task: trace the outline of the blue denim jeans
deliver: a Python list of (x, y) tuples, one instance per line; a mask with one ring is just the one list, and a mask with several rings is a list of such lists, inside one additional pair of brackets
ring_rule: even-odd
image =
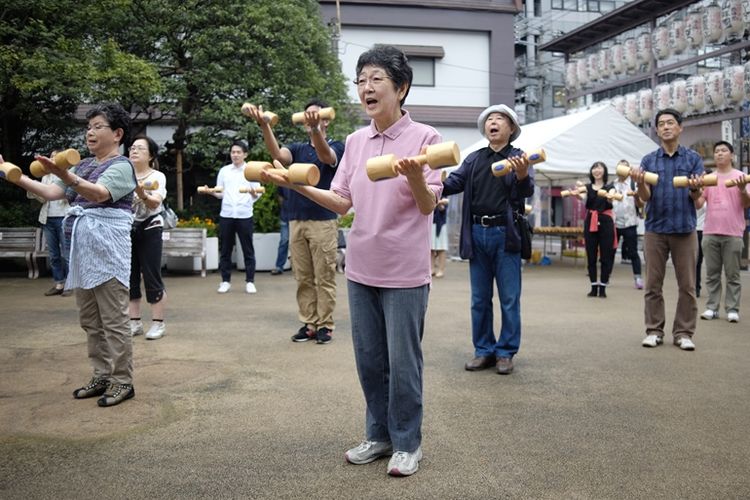
[[(474, 255), (470, 262), (472, 338), (475, 350), (475, 356), (491, 356), (512, 358), (518, 351), (520, 345), (521, 333), (520, 298), (521, 294), (521, 260), (520, 253), (506, 253), (505, 248), (505, 227), (483, 227), (475, 223), (472, 227), (472, 240)], [(497, 342), (493, 329), (493, 278), (496, 283), (500, 300), (501, 326), (500, 336)]]
[(423, 359), (421, 345), (429, 292), (428, 285), (412, 288), (378, 288), (348, 281), (348, 290), (353, 343), (356, 366), (366, 402), (366, 436), (369, 440), (391, 442), (396, 451), (414, 452), (421, 445), (421, 427), (423, 411)]
[(289, 237), (289, 222), (281, 220), (280, 223), (280, 237), (275, 268), (283, 272), (288, 257)]
[(64, 283), (66, 279), (68, 270), (68, 257), (66, 251), (65, 238), (62, 223), (64, 217), (48, 217), (46, 223), (42, 226), (44, 233), (49, 253), (49, 257), (53, 278), (56, 283)]

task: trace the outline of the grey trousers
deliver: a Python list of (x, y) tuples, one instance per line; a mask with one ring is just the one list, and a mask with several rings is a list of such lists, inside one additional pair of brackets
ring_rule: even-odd
[(726, 278), (726, 282), (724, 303), (726, 312), (734, 311), (739, 312), (741, 296), (741, 279), (740, 275), (741, 255), (743, 247), (743, 240), (739, 237), (706, 234), (703, 239), (702, 246), (706, 268), (706, 287), (708, 291), (708, 299), (706, 303), (706, 308), (717, 312), (720, 307), (722, 291), (722, 267)]

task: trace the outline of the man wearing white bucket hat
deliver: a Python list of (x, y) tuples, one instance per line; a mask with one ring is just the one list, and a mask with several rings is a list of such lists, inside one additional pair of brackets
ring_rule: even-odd
[[(472, 336), (475, 351), (474, 358), (465, 365), (466, 370), (475, 371), (495, 366), (499, 374), (510, 374), (513, 370), (512, 358), (519, 351), (521, 332), (520, 301), (521, 285), (521, 240), (515, 219), (516, 214), (523, 214), (525, 198), (532, 196), (534, 191), (534, 173), (524, 152), (511, 144), (522, 132), (515, 112), (504, 104), (488, 106), (478, 117), (477, 124), (480, 131), (489, 141), (488, 146), (471, 153), (457, 170), (444, 181), (444, 196), (464, 192), (460, 238), (460, 256), (470, 261)], [(502, 320), (500, 335), (497, 341), (493, 329), (493, 277), (498, 287)], [(496, 177), (491, 172), (491, 164), (507, 158), (512, 170), (506, 176)]]

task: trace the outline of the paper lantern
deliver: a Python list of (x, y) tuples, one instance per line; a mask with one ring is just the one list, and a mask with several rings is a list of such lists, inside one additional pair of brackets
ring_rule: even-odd
[(720, 71), (716, 71), (706, 74), (706, 106), (715, 110), (723, 108), (724, 102), (724, 74)]
[(727, 103), (735, 104), (741, 102), (745, 96), (744, 92), (745, 78), (744, 67), (740, 65), (725, 67), (724, 74), (724, 98)]
[(746, 98), (750, 99), (750, 61), (748, 61), (744, 66), (744, 84), (745, 94)]
[(702, 76), (698, 75), (689, 77), (686, 82), (686, 92), (689, 111), (699, 113), (705, 108), (705, 101), (706, 85), (705, 78)]
[(692, 11), (687, 16), (685, 31), (688, 44), (691, 48), (698, 48), (702, 46), (703, 42), (703, 14), (699, 11)]
[(616, 111), (620, 112), (619, 113), (624, 115), (625, 109), (625, 100), (623, 96), (618, 96), (612, 97), (612, 105)]
[(566, 87), (569, 89), (578, 89), (577, 66), (577, 61), (570, 61), (565, 64), (565, 71)]
[(670, 23), (669, 32), (669, 37), (670, 45), (673, 54), (681, 54), (687, 46), (687, 42), (685, 26), (685, 22), (682, 20), (674, 20)]
[(652, 40), (651, 33), (647, 32), (642, 32), (637, 38), (637, 59), (639, 64), (649, 64), (651, 60)]
[(587, 56), (587, 66), (589, 81), (594, 82), (599, 79), (599, 58), (598, 53), (592, 53)]
[(682, 113), (686, 112), (688, 108), (686, 89), (686, 81), (682, 79), (677, 79), (670, 83), (670, 95), (671, 107)]
[(612, 73), (616, 75), (623, 73), (624, 51), (624, 47), (618, 43), (613, 45), (610, 49), (612, 65)]
[(740, 39), (744, 33), (745, 23), (743, 15), (743, 0), (724, 0), (722, 8), (722, 25), (726, 39), (733, 41)]
[(636, 69), (637, 65), (637, 43), (635, 38), (627, 38), (623, 44), (624, 48), (625, 65), (628, 70)]
[(635, 124), (640, 122), (640, 118), (638, 102), (638, 97), (637, 93), (629, 93), (625, 95), (625, 110), (624, 114), (627, 119), (631, 122)]
[(671, 95), (670, 86), (667, 82), (656, 86), (654, 90), (653, 99), (653, 107), (655, 111), (657, 111), (671, 107)]
[(750, 28), (750, 3), (746, 2), (745, 1), (743, 8), (743, 21), (745, 25), (745, 26)]
[(653, 90), (646, 88), (648, 89), (641, 89), (638, 93), (638, 100), (639, 114), (642, 120), (648, 122), (653, 116)]
[(599, 72), (600, 78), (605, 79), (609, 77), (611, 73), (611, 66), (612, 64), (611, 53), (609, 49), (603, 49), (599, 51)]
[(588, 73), (587, 62), (586, 58), (582, 58), (577, 61), (577, 77), (580, 88), (585, 85), (589, 82)]
[(669, 31), (665, 26), (659, 26), (653, 31), (652, 38), (652, 46), (655, 57), (660, 60), (668, 58), (670, 54)]
[(714, 3), (705, 8), (703, 16), (704, 39), (706, 43), (718, 43), (723, 39), (722, 19), (722, 15), (720, 7)]

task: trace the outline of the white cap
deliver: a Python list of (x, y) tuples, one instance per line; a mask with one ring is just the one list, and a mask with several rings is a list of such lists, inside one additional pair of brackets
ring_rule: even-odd
[(477, 125), (481, 134), (484, 136), (485, 132), (484, 127), (486, 119), (493, 113), (501, 113), (509, 117), (514, 125), (514, 131), (510, 137), (509, 142), (512, 142), (518, 138), (521, 132), (521, 128), (516, 113), (510, 108), (502, 103), (498, 105), (492, 105), (486, 108), (479, 116), (477, 121)]

